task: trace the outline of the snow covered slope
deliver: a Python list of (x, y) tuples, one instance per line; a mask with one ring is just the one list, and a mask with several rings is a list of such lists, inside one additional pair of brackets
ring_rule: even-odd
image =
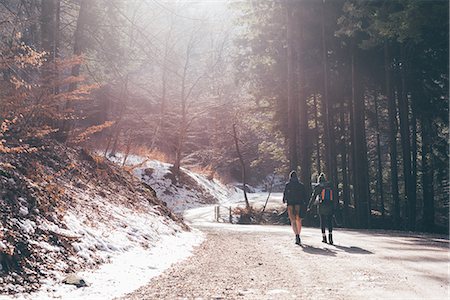
[[(166, 203), (168, 207), (177, 213), (181, 213), (187, 209), (211, 204), (232, 202), (242, 198), (242, 191), (232, 186), (227, 186), (215, 179), (209, 180), (204, 176), (181, 167), (181, 178), (177, 181), (172, 172), (170, 164), (154, 160), (146, 160), (141, 156), (130, 155), (127, 159), (127, 165), (134, 166), (134, 174), (154, 189), (158, 198)], [(121, 154), (117, 154), (112, 160), (120, 163), (123, 159)]]
[[(131, 174), (112, 164), (83, 150), (72, 149), (55, 143), (36, 143), (34, 152), (2, 154), (0, 158), (0, 207), (1, 211), (0, 240), (0, 294), (5, 295), (40, 290), (28, 297), (32, 299), (51, 297), (76, 298), (94, 294), (96, 298), (110, 298), (121, 295), (138, 287), (169, 265), (188, 255), (193, 246), (201, 243), (202, 235), (197, 232), (189, 232), (187, 226), (165, 206), (163, 202), (156, 198), (151, 188), (144, 185)], [(75, 286), (63, 286), (60, 282), (68, 273), (81, 272), (89, 286), (77, 290)], [(174, 248), (167, 252), (167, 247)]]

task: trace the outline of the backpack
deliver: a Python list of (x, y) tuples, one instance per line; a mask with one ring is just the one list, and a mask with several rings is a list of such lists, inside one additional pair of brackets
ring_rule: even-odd
[(320, 204), (331, 204), (334, 199), (334, 197), (332, 189), (328, 187), (324, 187), (326, 188), (323, 188), (320, 194)]

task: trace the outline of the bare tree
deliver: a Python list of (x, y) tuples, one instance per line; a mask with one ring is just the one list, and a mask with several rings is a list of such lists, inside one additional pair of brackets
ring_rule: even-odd
[(239, 142), (241, 142), (238, 137), (236, 130), (236, 124), (233, 124), (233, 136), (235, 144), (236, 152), (238, 156), (241, 165), (242, 177), (243, 188), (244, 196), (246, 207), (246, 209), (249, 209), (250, 207), (249, 201), (247, 195), (247, 179), (246, 168), (244, 160), (241, 152), (239, 146)]

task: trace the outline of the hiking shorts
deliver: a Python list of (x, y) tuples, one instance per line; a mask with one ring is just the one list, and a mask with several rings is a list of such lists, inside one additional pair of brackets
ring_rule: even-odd
[(292, 209), (295, 215), (299, 214), (300, 218), (304, 218), (306, 215), (306, 205), (305, 205), (302, 203), (288, 203), (288, 210)]

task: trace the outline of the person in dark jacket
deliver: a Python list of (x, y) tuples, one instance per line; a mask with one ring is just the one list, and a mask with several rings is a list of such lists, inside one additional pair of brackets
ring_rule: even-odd
[(335, 207), (335, 201), (336, 203), (335, 195), (331, 183), (326, 180), (325, 174), (321, 173), (317, 180), (317, 184), (314, 188), (313, 192), (308, 205), (308, 211), (310, 210), (312, 205), (317, 205), (317, 211), (320, 218), (320, 223), (322, 235), (322, 242), (327, 243), (327, 240), (325, 230), (328, 226), (328, 242), (333, 246), (333, 239), (332, 235), (333, 225), (333, 218)]
[(302, 218), (304, 217), (306, 210), (306, 203), (307, 199), (306, 190), (303, 184), (298, 179), (296, 171), (291, 171), (289, 177), (289, 182), (286, 183), (285, 189), (283, 195), (283, 203), (287, 203), (287, 208), (288, 214), (291, 224), (293, 230), (295, 235), (295, 243), (299, 245), (301, 244), (300, 234), (302, 227)]

